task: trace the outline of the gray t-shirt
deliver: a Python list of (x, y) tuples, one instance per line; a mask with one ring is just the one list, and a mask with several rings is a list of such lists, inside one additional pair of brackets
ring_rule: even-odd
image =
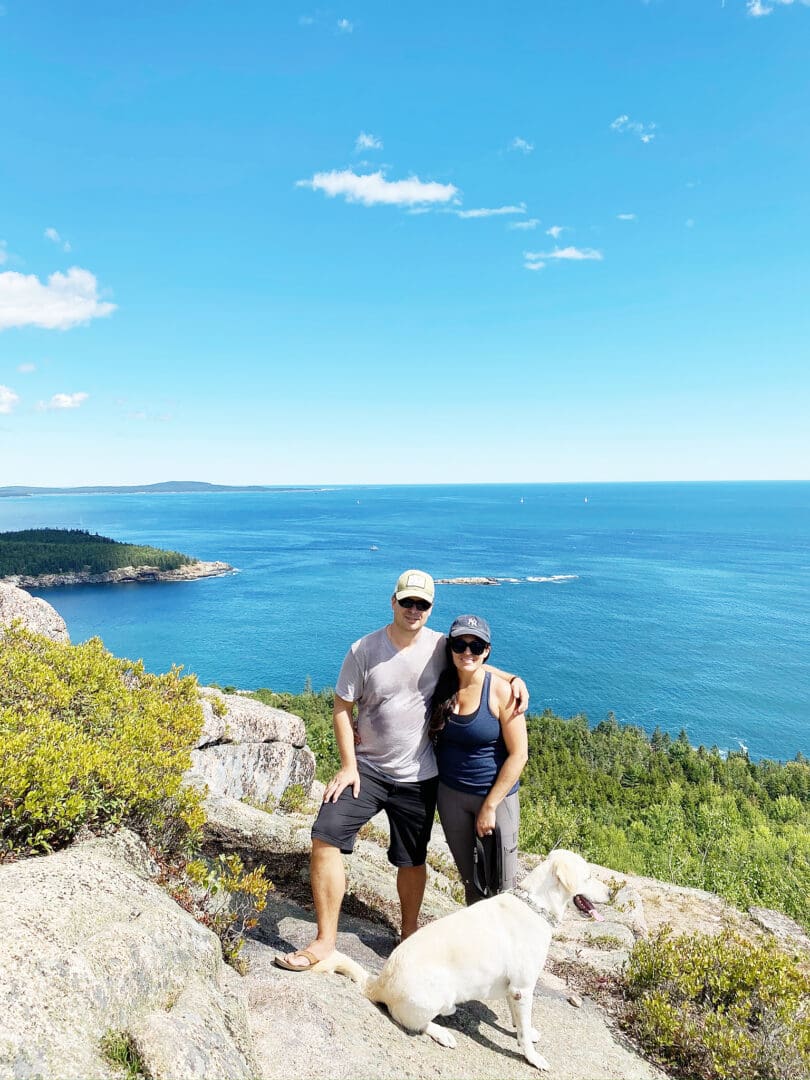
[(439, 676), (445, 665), (445, 636), (424, 626), (411, 646), (397, 651), (384, 628), (365, 636), (353, 644), (343, 663), (336, 686), (337, 696), (358, 704), (356, 756), (359, 762), (392, 780), (408, 783), (437, 776), (434, 752), (428, 734), (429, 707)]

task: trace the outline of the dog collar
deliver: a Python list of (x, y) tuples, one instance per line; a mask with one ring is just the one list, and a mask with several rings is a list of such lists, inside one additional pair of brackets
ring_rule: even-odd
[(540, 906), (532, 895), (527, 891), (519, 887), (508, 890), (511, 894), (531, 908), (531, 910), (545, 919), (551, 927), (555, 927), (558, 922), (558, 917), (545, 908)]

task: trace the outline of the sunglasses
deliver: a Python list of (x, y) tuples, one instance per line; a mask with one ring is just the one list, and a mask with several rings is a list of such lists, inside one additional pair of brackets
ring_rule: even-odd
[(450, 640), (450, 647), (453, 652), (459, 655), (463, 654), (468, 648), (474, 656), (479, 656), (483, 654), (489, 646), (484, 642), (477, 638), (471, 641), (466, 641), (460, 638), (454, 638)]
[(431, 603), (425, 600), (409, 597), (399, 599), (397, 602), (402, 608), (409, 609), (417, 608), (415, 609), (422, 612), (428, 611), (431, 607)]

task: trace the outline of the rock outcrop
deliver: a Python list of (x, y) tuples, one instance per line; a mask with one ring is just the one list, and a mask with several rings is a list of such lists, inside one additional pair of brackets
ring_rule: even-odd
[(155, 870), (141, 841), (124, 830), (113, 837), (86, 841), (53, 855), (0, 866), (0, 1076), (3, 1080), (112, 1078), (118, 1074), (103, 1051), (107, 1039), (127, 1038), (152, 1080), (202, 1080), (209, 1077), (242, 1080), (257, 1076), (242, 981), (223, 961), (219, 939), (179, 907), (153, 880)]
[(65, 622), (52, 606), (40, 598), (36, 598), (16, 585), (0, 582), (0, 626), (9, 626), (16, 620), (20, 620), (25, 627), (54, 641), (68, 643), (70, 639)]
[(273, 807), (290, 786), (298, 784), (308, 793), (315, 775), (315, 757), (306, 745), (306, 733), (303, 721), (298, 717), (239, 694), (226, 694), (212, 688), (202, 688), (201, 695), (205, 720), (203, 731), (193, 753), (191, 779), (206, 784), (211, 794)]
[(170, 570), (162, 570), (155, 566), (122, 567), (99, 573), (94, 573), (79, 571), (37, 575), (10, 575), (1, 581), (24, 588), (46, 588), (90, 584), (147, 583), (188, 581), (208, 577), (219, 576), (234, 572), (234, 568), (225, 562), (215, 561), (198, 561)]

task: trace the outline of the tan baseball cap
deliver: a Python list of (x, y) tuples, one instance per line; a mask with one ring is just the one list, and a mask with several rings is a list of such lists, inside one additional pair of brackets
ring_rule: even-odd
[(409, 597), (413, 597), (425, 600), (432, 604), (434, 600), (435, 588), (433, 578), (428, 574), (418, 569), (410, 569), (401, 574), (397, 581), (395, 588), (395, 599), (399, 600)]

